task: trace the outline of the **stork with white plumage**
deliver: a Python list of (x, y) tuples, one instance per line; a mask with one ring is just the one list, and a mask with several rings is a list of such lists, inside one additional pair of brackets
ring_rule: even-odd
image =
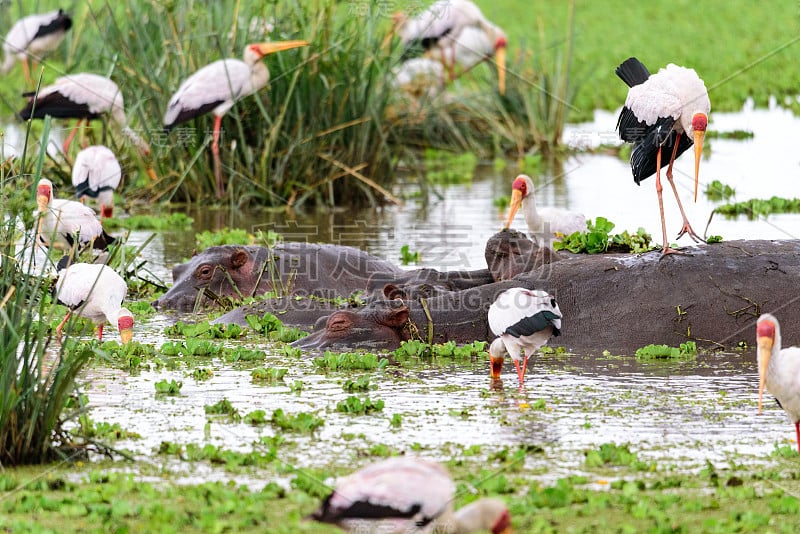
[(411, 533), (446, 532), (460, 534), (488, 531), (494, 534), (507, 534), (511, 532), (510, 515), (506, 505), (500, 499), (488, 498), (480, 499), (456, 511), (452, 510), (456, 488), (447, 471), (437, 463), (415, 457), (395, 457), (372, 464), (352, 474), (338, 482), (335, 489), (310, 517), (320, 522), (331, 523), (352, 532)]
[(11, 28), (5, 37), (3, 44), (4, 54), (4, 61), (0, 68), (0, 73), (7, 74), (13, 67), (16, 60), (20, 60), (22, 64), (26, 81), (31, 84), (31, 69), (28, 64), (29, 58), (36, 62), (42, 60), (44, 56), (58, 48), (72, 25), (72, 18), (61, 9), (50, 12), (26, 16), (17, 21)]
[(645, 66), (635, 57), (631, 57), (617, 67), (615, 72), (630, 88), (618, 120), (617, 129), (623, 141), (634, 143), (631, 154), (631, 164), (634, 180), (638, 184), (644, 179), (655, 174), (663, 237), (662, 256), (678, 252), (669, 246), (666, 231), (660, 174), (662, 166), (669, 165), (666, 174), (676, 198), (683, 220), (683, 225), (677, 237), (687, 234), (697, 242), (703, 241), (694, 231), (689, 223), (673, 180), (673, 166), (675, 159), (694, 144), (695, 158), (694, 174), (695, 178), (694, 199), (696, 203), (699, 178), (699, 168), (710, 109), (710, 100), (704, 83), (693, 69), (670, 64), (651, 75)]
[(81, 150), (76, 157), (72, 170), (72, 184), (76, 190), (75, 195), (83, 202), (85, 197), (96, 198), (100, 206), (100, 219), (108, 218), (113, 216), (114, 200), (114, 193), (121, 180), (121, 167), (114, 153), (108, 148), (102, 145), (94, 145)]
[[(439, 59), (448, 71), (451, 82), (455, 77), (455, 65), (461, 61), (467, 62), (462, 68), (471, 68), (476, 63), (468, 64), (477, 58), (481, 60), (494, 56), (498, 74), (498, 89), (501, 95), (505, 93), (507, 36), (504, 31), (485, 17), (478, 6), (468, 0), (439, 0), (413, 18), (403, 13), (395, 15), (395, 27), (404, 46), (403, 60), (408, 59), (422, 52)], [(457, 54), (459, 43), (462, 49), (461, 53)]]
[(56, 297), (59, 303), (67, 306), (68, 312), (56, 330), (57, 339), (61, 341), (63, 328), (73, 313), (91, 320), (98, 325), (98, 339), (102, 340), (104, 323), (108, 322), (117, 326), (122, 344), (128, 343), (132, 338), (134, 320), (131, 312), (121, 305), (127, 293), (127, 285), (124, 279), (110, 267), (100, 264), (75, 263), (60, 272), (56, 287)]
[(40, 242), (46, 245), (65, 250), (76, 250), (90, 243), (94, 249), (105, 250), (116, 240), (104, 231), (100, 222), (92, 209), (79, 202), (70, 200), (53, 198), (53, 184), (49, 179), (41, 178), (37, 185), (37, 202), (38, 208), (34, 215), (38, 218), (36, 243)]
[(782, 348), (780, 326), (776, 317), (770, 314), (762, 314), (757, 321), (757, 343), (758, 349), (757, 356), (759, 371), (759, 384), (758, 415), (762, 414), (762, 399), (765, 388), (774, 396), (795, 427), (798, 452), (800, 453), (800, 347), (793, 347)]
[(553, 336), (560, 335), (562, 313), (554, 297), (545, 291), (515, 287), (502, 292), (491, 305), (488, 312), (488, 320), (491, 331), (498, 336), (491, 344), (489, 349), (490, 365), (490, 376), (494, 379), (500, 378), (502, 367), (506, 354), (510, 355), (516, 367), (520, 385), (524, 383), (528, 359)]
[(210, 112), (215, 116), (211, 146), (212, 150), (217, 198), (224, 196), (224, 188), (219, 150), (219, 140), (222, 118), (234, 105), (240, 99), (253, 94), (268, 84), (270, 75), (267, 66), (261, 62), (261, 58), (273, 53), (308, 45), (308, 41), (294, 40), (295, 41), (272, 42), (249, 44), (245, 48), (242, 60), (230, 58), (216, 61), (203, 67), (184, 81), (170, 99), (163, 120), (164, 128), (168, 132), (176, 126), (191, 119)]
[(537, 207), (535, 197), (535, 187), (533, 181), (529, 176), (523, 174), (518, 176), (512, 183), (512, 194), (505, 228), (510, 228), (516, 213), (521, 208), (529, 230), (529, 237), (541, 247), (547, 246), (552, 249), (553, 238), (570, 235), (575, 232), (587, 232), (587, 225), (585, 216), (580, 213), (554, 207)]
[[(123, 133), (144, 155), (148, 155), (150, 150), (148, 143), (129, 127), (125, 113), (123, 96), (117, 84), (106, 77), (89, 73), (79, 73), (58, 78), (54, 84), (40, 88), (38, 92), (24, 93), (28, 100), (27, 106), (18, 113), (23, 120), (40, 119), (49, 116), (56, 118), (78, 118), (78, 122), (67, 137), (63, 145), (65, 155), (80, 124), (108, 114), (117, 123)], [(147, 171), (153, 176), (152, 170)]]

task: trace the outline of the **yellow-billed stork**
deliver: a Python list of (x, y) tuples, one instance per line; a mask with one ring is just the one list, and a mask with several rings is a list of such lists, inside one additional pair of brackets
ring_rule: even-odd
[(40, 88), (38, 93), (32, 92), (23, 94), (29, 99), (27, 105), (18, 114), (24, 120), (43, 118), (48, 115), (57, 118), (76, 118), (78, 122), (64, 142), (63, 149), (66, 154), (79, 125), (84, 121), (92, 120), (107, 114), (119, 125), (123, 134), (145, 155), (149, 154), (150, 147), (128, 124), (124, 109), (124, 101), (122, 93), (116, 83), (106, 77), (89, 73), (79, 73), (58, 78), (54, 84)]
[(127, 285), (124, 279), (110, 267), (100, 264), (75, 263), (60, 272), (56, 286), (56, 297), (59, 303), (67, 306), (68, 312), (56, 330), (57, 339), (61, 340), (63, 327), (73, 313), (91, 320), (98, 325), (98, 339), (102, 340), (104, 322), (116, 325), (120, 333), (121, 344), (127, 344), (132, 338), (134, 320), (131, 312), (121, 305), (127, 293)]
[[(651, 76), (647, 68), (636, 57), (631, 57), (617, 67), (615, 72), (629, 87), (627, 98), (618, 120), (617, 129), (623, 141), (634, 143), (631, 154), (631, 164), (634, 180), (638, 184), (644, 179), (655, 174), (663, 237), (662, 255), (677, 252), (670, 247), (666, 232), (660, 173), (660, 168), (668, 164), (666, 175), (673, 189), (683, 220), (683, 225), (677, 237), (687, 234), (697, 242), (703, 241), (694, 231), (688, 221), (673, 180), (672, 170), (675, 159), (694, 144), (695, 150), (695, 189), (694, 198), (696, 202), (699, 177), (699, 167), (711, 103), (704, 83), (693, 69), (670, 64)], [(663, 156), (662, 151), (670, 156), (668, 160)]]
[(798, 452), (800, 453), (800, 347), (781, 348), (781, 339), (780, 326), (777, 318), (770, 314), (762, 314), (757, 321), (757, 341), (758, 351), (757, 356), (759, 371), (759, 387), (758, 414), (762, 414), (762, 403), (763, 393), (765, 388), (774, 396), (795, 426)]
[(76, 196), (83, 200), (86, 196), (97, 199), (100, 206), (100, 215), (101, 219), (113, 216), (114, 198), (114, 192), (121, 181), (121, 167), (114, 153), (108, 148), (102, 145), (93, 145), (81, 150), (76, 157), (72, 170), (72, 184), (76, 190)]
[(266, 55), (308, 45), (308, 41), (294, 40), (295, 41), (272, 42), (249, 44), (245, 48), (242, 60), (230, 58), (216, 61), (203, 67), (184, 81), (169, 100), (163, 121), (165, 130), (169, 131), (177, 125), (211, 111), (215, 117), (212, 144), (212, 149), (217, 195), (220, 199), (224, 194), (224, 189), (219, 151), (219, 138), (222, 118), (239, 99), (253, 94), (269, 83), (269, 69), (260, 60)]
[[(499, 379), (506, 352), (510, 355), (516, 367), (520, 385), (523, 384), (528, 358), (552, 337), (560, 335), (562, 313), (554, 297), (545, 291), (520, 288), (509, 288), (500, 294), (491, 305), (488, 312), (488, 322), (493, 333), (498, 336), (491, 344), (489, 349), (490, 365), (490, 376)], [(523, 363), (520, 369), (520, 359)], [(526, 354), (522, 356), (523, 349)]]
[(506, 505), (500, 499), (488, 498), (480, 499), (454, 512), (453, 503), (456, 488), (447, 471), (437, 463), (415, 457), (396, 457), (374, 463), (352, 474), (338, 482), (335, 489), (310, 517), (318, 521), (335, 524), (352, 532), (408, 533), (415, 532), (447, 532), (455, 534), (487, 531), (496, 534), (511, 532), (510, 515)]
[[(403, 59), (409, 59), (422, 51), (440, 59), (448, 70), (451, 80), (455, 78), (454, 67), (457, 62), (464, 61), (462, 68), (468, 69), (475, 65), (474, 60), (478, 56), (478, 61), (494, 55), (498, 73), (498, 89), (501, 95), (505, 93), (507, 36), (504, 31), (485, 17), (478, 6), (469, 0), (439, 0), (411, 19), (405, 14), (395, 14), (395, 24), (404, 48)], [(461, 55), (456, 52), (460, 42), (462, 48)], [(467, 48), (471, 48), (473, 53), (468, 53)], [(474, 30), (467, 31), (468, 27)]]
[(49, 179), (41, 178), (37, 185), (37, 200), (38, 210), (34, 215), (38, 217), (37, 232), (37, 241), (49, 246), (66, 250), (77, 249), (84, 245), (91, 243), (93, 248), (104, 250), (116, 240), (104, 231), (100, 222), (92, 209), (76, 201), (53, 198), (53, 184)]
[(516, 177), (512, 184), (512, 193), (505, 228), (509, 228), (518, 210), (521, 206), (530, 234), (530, 238), (540, 246), (546, 246), (551, 248), (554, 237), (561, 235), (569, 235), (575, 232), (585, 232), (587, 228), (586, 217), (580, 213), (553, 207), (547, 207), (537, 208), (535, 198), (535, 185), (529, 176), (523, 174)]
[(29, 56), (34, 62), (40, 61), (46, 54), (56, 50), (73, 24), (71, 17), (61, 9), (50, 12), (26, 16), (17, 21), (11, 28), (3, 40), (4, 61), (0, 69), (0, 73), (5, 74), (11, 70), (16, 60), (20, 60), (23, 66), (26, 82), (31, 83), (30, 69), (28, 63)]

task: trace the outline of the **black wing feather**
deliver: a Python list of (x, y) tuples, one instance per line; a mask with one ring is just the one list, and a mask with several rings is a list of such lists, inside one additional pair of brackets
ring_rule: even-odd
[(353, 518), (374, 519), (397, 518), (410, 518), (418, 514), (421, 509), (421, 504), (415, 504), (407, 510), (399, 510), (391, 506), (377, 505), (364, 501), (355, 501), (348, 508), (335, 510), (331, 509), (330, 502), (333, 492), (323, 501), (319, 509), (310, 516), (317, 521), (332, 523), (337, 523), (345, 519)]
[(562, 318), (549, 310), (545, 310), (524, 318), (508, 328), (504, 333), (518, 338), (522, 336), (529, 336), (543, 330), (549, 326), (553, 331), (553, 336), (560, 336), (560, 331), (551, 321)]
[(630, 87), (641, 84), (650, 77), (650, 73), (646, 67), (635, 57), (630, 57), (621, 64), (615, 69), (615, 73)]
[(60, 8), (57, 17), (48, 24), (40, 26), (37, 31), (32, 40), (37, 38), (46, 36), (61, 31), (66, 31), (70, 29), (72, 25), (72, 18), (62, 10)]
[(173, 129), (176, 126), (187, 121), (205, 114), (211, 111), (226, 100), (213, 101), (215, 102), (206, 103), (197, 108), (183, 108), (172, 123), (164, 125), (164, 129), (167, 133)]
[(34, 97), (29, 93), (22, 95), (30, 98), (26, 106), (18, 114), (22, 120), (37, 119), (41, 119), (48, 115), (57, 118), (94, 119), (98, 118), (100, 114), (90, 112), (88, 104), (80, 104), (73, 101), (63, 95), (60, 92), (56, 91), (47, 95), (35, 99), (35, 110), (34, 108)]
[(631, 109), (624, 106), (618, 119), (617, 129), (622, 140), (628, 142), (636, 142), (646, 135), (648, 128), (649, 128), (645, 122), (639, 120)]
[[(668, 166), (676, 141), (678, 133), (672, 128), (676, 119), (668, 118), (660, 118), (657, 122), (649, 128), (645, 136), (635, 143), (631, 153), (631, 164), (634, 180), (637, 184), (656, 173), (657, 155), (659, 147), (661, 147), (661, 168)], [(681, 135), (675, 159), (693, 145), (693, 141), (689, 136)]]

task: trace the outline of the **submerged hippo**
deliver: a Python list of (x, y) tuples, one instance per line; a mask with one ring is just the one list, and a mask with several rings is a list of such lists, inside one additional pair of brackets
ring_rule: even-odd
[(210, 247), (201, 253), (193, 256), (189, 262), (176, 266), (173, 270), (174, 285), (167, 293), (152, 303), (154, 307), (161, 309), (190, 311), (196, 306), (214, 306), (221, 296), (235, 299), (264, 294), (271, 291), (283, 295), (310, 295), (327, 298), (348, 297), (355, 292), (365, 290), (369, 278), (377, 273), (402, 273), (399, 268), (388, 262), (355, 248), (337, 245), (291, 242), (269, 247), (227, 245)]
[(420, 301), (403, 303), (408, 312), (408, 324), (398, 325), (398, 311), (390, 306), (374, 306), (368, 311), (336, 311), (316, 326), (324, 328), (295, 343), (304, 348), (368, 345), (376, 341), (391, 349), (410, 336), (409, 328), (423, 340), (466, 342), (491, 339), (486, 310), (498, 293), (512, 286), (546, 290), (557, 298), (563, 313), (561, 336), (550, 340), (552, 344), (590, 352), (610, 351), (628, 353), (650, 343), (676, 345), (691, 339), (708, 348), (732, 348), (742, 341), (754, 344), (754, 321), (766, 310), (780, 317), (789, 344), (800, 340), (800, 314), (800, 241), (737, 241), (691, 248), (686, 255), (672, 255), (662, 258), (658, 251), (642, 254), (564, 255), (562, 260), (520, 275), (509, 281), (493, 283)]

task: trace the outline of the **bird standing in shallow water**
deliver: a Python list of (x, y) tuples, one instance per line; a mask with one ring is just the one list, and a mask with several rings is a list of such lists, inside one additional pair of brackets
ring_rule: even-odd
[[(562, 314), (555, 299), (548, 292), (515, 287), (502, 292), (491, 305), (488, 312), (488, 322), (493, 333), (498, 336), (491, 344), (489, 350), (491, 377), (495, 379), (500, 377), (505, 354), (509, 354), (513, 360), (517, 370), (520, 385), (524, 384), (524, 377), (529, 357), (552, 337), (560, 335)], [(522, 353), (523, 349), (525, 354), (523, 359)], [(523, 363), (520, 368), (520, 359)]]
[(800, 453), (800, 347), (793, 347), (781, 348), (781, 339), (780, 326), (777, 318), (770, 314), (762, 314), (757, 321), (757, 341), (758, 351), (757, 356), (759, 371), (759, 387), (758, 414), (762, 414), (762, 398), (765, 387), (773, 395), (784, 410), (795, 427), (798, 452)]
[(100, 145), (94, 145), (81, 150), (76, 157), (72, 172), (72, 184), (76, 189), (76, 197), (80, 198), (82, 202), (85, 196), (97, 199), (100, 206), (100, 219), (113, 217), (114, 199), (113, 195), (121, 180), (121, 167), (114, 153), (107, 147)]
[(75, 263), (60, 272), (56, 287), (57, 301), (68, 307), (68, 312), (56, 330), (57, 339), (61, 340), (63, 328), (73, 312), (82, 317), (86, 317), (98, 325), (98, 339), (102, 340), (103, 326), (106, 321), (116, 325), (119, 330), (121, 343), (126, 344), (131, 340), (134, 321), (131, 312), (121, 305), (127, 293), (127, 285), (124, 279), (108, 266), (100, 264)]
[(454, 534), (463, 534), (488, 531), (494, 534), (511, 534), (510, 514), (505, 504), (500, 499), (486, 498), (480, 499), (458, 510), (452, 511), (456, 488), (447, 471), (437, 463), (415, 457), (397, 457), (381, 461), (368, 466), (341, 480), (334, 491), (310, 517), (318, 521), (335, 524), (354, 533), (372, 532), (389, 533), (415, 533), (446, 532)]
[(200, 69), (184, 81), (170, 99), (163, 120), (165, 130), (169, 131), (177, 125), (209, 112), (215, 116), (212, 142), (212, 148), (217, 198), (223, 198), (225, 189), (223, 181), (219, 149), (219, 140), (222, 118), (239, 99), (253, 94), (269, 83), (269, 70), (260, 60), (268, 54), (308, 45), (307, 41), (292, 41), (259, 43), (246, 45), (242, 60), (228, 58), (216, 61)]
[(72, 18), (60, 9), (51, 12), (27, 16), (17, 21), (11, 28), (5, 37), (3, 44), (4, 54), (4, 61), (0, 69), (0, 73), (5, 74), (9, 72), (18, 58), (22, 62), (26, 83), (32, 83), (28, 62), (29, 57), (33, 59), (34, 63), (41, 60), (44, 55), (55, 50), (63, 40), (67, 31), (72, 27)]
[[(631, 167), (636, 184), (655, 173), (662, 227), (663, 241), (662, 255), (678, 252), (670, 247), (666, 232), (660, 173), (661, 167), (668, 164), (666, 175), (674, 192), (683, 220), (683, 225), (677, 239), (686, 234), (697, 242), (703, 241), (694, 231), (688, 221), (673, 180), (672, 170), (675, 159), (694, 144), (695, 148), (695, 189), (694, 198), (696, 202), (699, 177), (699, 167), (710, 108), (710, 103), (705, 85), (694, 70), (671, 64), (651, 76), (646, 67), (633, 56), (620, 65), (615, 72), (630, 87), (625, 103), (618, 120), (617, 129), (622, 140), (634, 143), (631, 155)], [(663, 154), (670, 155), (668, 160)]]

